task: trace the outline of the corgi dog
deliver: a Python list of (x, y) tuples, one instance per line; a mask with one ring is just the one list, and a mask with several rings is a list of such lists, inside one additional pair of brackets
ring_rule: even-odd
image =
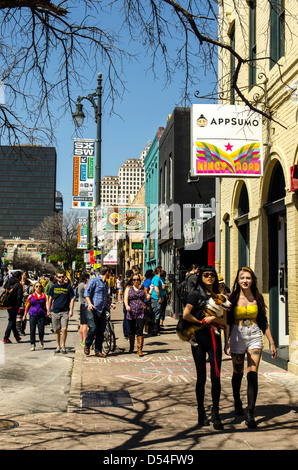
[[(230, 308), (232, 305), (227, 296), (223, 294), (219, 294), (211, 293), (210, 297), (199, 314), (203, 316), (201, 317), (215, 316), (219, 318), (223, 317), (225, 309)], [(182, 341), (188, 341), (191, 345), (196, 346), (197, 344), (194, 340), (195, 332), (198, 330), (203, 328), (203, 325), (192, 323), (181, 318), (178, 322), (176, 329), (177, 334)], [(220, 334), (217, 329), (217, 327), (211, 324), (215, 334)]]

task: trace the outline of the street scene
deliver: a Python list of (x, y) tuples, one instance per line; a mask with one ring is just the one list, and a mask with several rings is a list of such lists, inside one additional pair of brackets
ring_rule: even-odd
[(298, 451), (298, 153), (297, 148), (298, 121), (297, 2), (291, 0), (207, 1), (138, 0), (105, 2), (88, 0), (54, 2), (28, 0), (1, 4), (0, 148), (0, 451), (95, 451), (103, 465), (200, 465), (199, 451)]
[[(103, 358), (96, 357), (93, 352), (86, 356), (80, 343), (78, 305), (76, 301), (74, 318), (70, 322), (66, 355), (54, 355), (55, 345), (54, 334), (46, 327), (44, 348), (31, 352), (28, 334), (22, 337), (22, 342), (5, 345), (4, 355), (1, 366), (1, 419), (16, 424), (13, 428), (2, 429), (0, 436), (0, 450), (92, 450), (115, 451), (118, 457), (125, 450), (144, 451), (144, 455), (151, 452), (160, 451), (176, 454), (182, 451), (192, 454), (199, 450), (297, 450), (297, 413), (298, 379), (292, 374), (265, 361), (261, 362), (259, 376), (259, 392), (255, 416), (258, 424), (257, 430), (248, 429), (244, 422), (244, 416), (235, 416), (234, 411), (231, 381), (232, 373), (231, 359), (224, 355), (221, 372), (222, 389), (220, 408), (224, 429), (216, 432), (212, 425), (198, 428), (195, 392), (196, 374), (190, 347), (176, 336), (176, 321), (171, 317), (165, 317), (165, 328), (159, 336), (144, 335), (144, 357), (139, 357), (136, 350), (130, 355), (128, 342), (123, 335), (123, 307), (118, 304), (112, 315), (116, 336), (116, 349)], [(207, 366), (206, 407), (209, 416), (211, 406), (210, 371)], [(6, 316), (1, 313), (1, 331), (6, 325)], [(242, 401), (246, 404), (246, 391), (243, 383)]]

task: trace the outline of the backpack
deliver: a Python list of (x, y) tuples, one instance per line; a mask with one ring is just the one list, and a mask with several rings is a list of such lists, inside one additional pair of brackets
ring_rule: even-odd
[(185, 279), (186, 280), (182, 281), (180, 285), (179, 285), (177, 290), (178, 296), (183, 304), (186, 302), (186, 299), (188, 295), (188, 291), (187, 280)]
[(14, 289), (12, 286), (9, 290), (9, 288), (6, 288), (3, 292), (0, 297), (0, 309), (3, 310), (3, 309), (6, 310), (12, 307), (13, 305), (14, 293)]

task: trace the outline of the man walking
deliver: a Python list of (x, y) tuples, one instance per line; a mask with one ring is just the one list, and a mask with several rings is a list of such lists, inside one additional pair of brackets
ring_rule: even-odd
[(86, 301), (86, 306), (87, 308), (86, 313), (88, 325), (88, 332), (85, 341), (84, 351), (87, 356), (90, 352), (90, 348), (95, 337), (95, 355), (98, 357), (105, 357), (105, 355), (102, 351), (103, 338), (106, 324), (106, 317), (105, 308), (110, 300), (109, 295), (109, 285), (107, 281), (110, 277), (110, 268), (104, 265), (100, 270), (100, 275), (90, 279), (85, 289), (84, 294)]
[(20, 282), (22, 273), (19, 271), (13, 273), (12, 277), (8, 279), (4, 285), (4, 289), (10, 290), (10, 305), (7, 309), (8, 313), (8, 324), (4, 336), (3, 343), (11, 343), (11, 340), (9, 338), (12, 331), (17, 342), (19, 342), (21, 339), (16, 327), (16, 322), (18, 311), (22, 304), (23, 296), (23, 288)]
[[(67, 283), (65, 283), (65, 274), (60, 271), (58, 271), (56, 275), (57, 282), (51, 286), (49, 297), (49, 309), (52, 304), (52, 310), (51, 314), (52, 318), (52, 326), (56, 334), (56, 339), (57, 347), (55, 354), (62, 352), (62, 353), (66, 354), (66, 349), (65, 345), (66, 343), (68, 323), (69, 319), (73, 316), (74, 300), (74, 293), (72, 287)], [(60, 335), (62, 329), (62, 349), (60, 346)]]
[(161, 279), (161, 275), (163, 271), (161, 267), (157, 267), (154, 272), (155, 276), (153, 277), (151, 285), (153, 286), (153, 290), (151, 296), (151, 303), (154, 316), (154, 324), (152, 330), (152, 335), (158, 335), (160, 331), (160, 321), (161, 305), (163, 301), (165, 293), (164, 285)]

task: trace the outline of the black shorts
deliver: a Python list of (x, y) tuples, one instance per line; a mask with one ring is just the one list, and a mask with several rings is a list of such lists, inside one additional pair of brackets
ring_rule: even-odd
[(84, 304), (81, 304), (80, 307), (80, 324), (83, 325), (87, 324), (86, 308)]

